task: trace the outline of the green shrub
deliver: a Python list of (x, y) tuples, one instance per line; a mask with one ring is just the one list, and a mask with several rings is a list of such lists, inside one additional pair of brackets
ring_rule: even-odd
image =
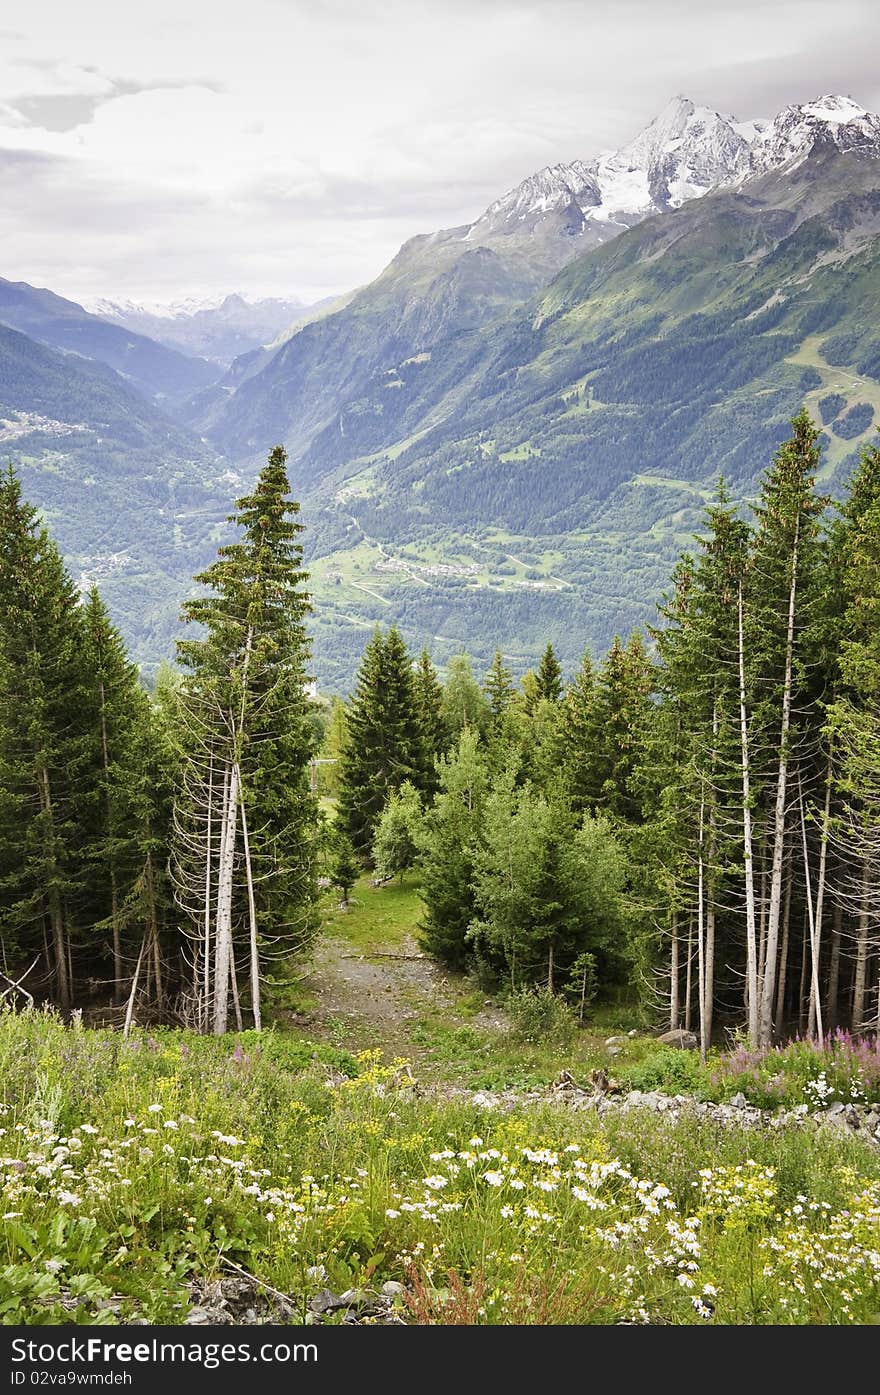
[(528, 987), (515, 990), (508, 995), (505, 1005), (512, 1022), (512, 1034), (516, 1040), (529, 1043), (540, 1042), (565, 1047), (571, 1044), (577, 1032), (577, 1023), (574, 1013), (565, 1001), (547, 988)]
[(669, 1094), (687, 1093), (701, 1099), (707, 1098), (710, 1090), (710, 1078), (707, 1070), (696, 1053), (673, 1048), (661, 1048), (643, 1060), (623, 1068), (619, 1073), (621, 1081), (633, 1089), (644, 1091), (659, 1090)]

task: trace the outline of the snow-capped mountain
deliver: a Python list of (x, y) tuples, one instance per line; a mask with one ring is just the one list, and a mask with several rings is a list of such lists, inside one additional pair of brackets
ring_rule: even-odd
[(239, 293), (207, 298), (189, 298), (169, 303), (142, 303), (129, 300), (95, 300), (88, 305), (92, 313), (170, 346), (227, 365), (238, 355), (273, 342), (279, 335), (307, 317), (315, 308), (296, 298), (275, 298), (251, 299)]
[(678, 96), (632, 142), (616, 151), (605, 152), (588, 161), (578, 160), (546, 167), (494, 202), (466, 232), (466, 241), (478, 242), (493, 236), (533, 231), (552, 216), (571, 234), (593, 233), (589, 241), (602, 240), (653, 213), (665, 211), (732, 181), (749, 170), (753, 142), (764, 134), (768, 122), (743, 123)]
[(761, 131), (753, 142), (748, 169), (743, 174), (747, 178), (780, 169), (797, 167), (816, 147), (824, 146), (843, 151), (859, 150), (880, 157), (880, 117), (869, 112), (849, 97), (834, 95), (826, 95), (808, 103), (789, 106)]
[(600, 153), (596, 158), (551, 165), (531, 176), (495, 202), (465, 232), (464, 241), (482, 243), (506, 236), (550, 230), (584, 238), (587, 244), (604, 240), (650, 215), (674, 209), (717, 188), (742, 185), (748, 179), (799, 164), (819, 144), (880, 155), (880, 119), (847, 96), (826, 95), (804, 104), (789, 106), (772, 120), (741, 121), (677, 96), (642, 132), (620, 150)]

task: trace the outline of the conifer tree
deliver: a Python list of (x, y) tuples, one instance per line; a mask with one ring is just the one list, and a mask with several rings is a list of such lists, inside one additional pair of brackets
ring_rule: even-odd
[(352, 890), (361, 874), (361, 865), (350, 840), (343, 832), (337, 829), (333, 832), (331, 846), (330, 880), (341, 891), (344, 905), (348, 905)]
[(772, 1041), (779, 961), (779, 935), (783, 906), (785, 850), (790, 792), (799, 754), (799, 719), (797, 695), (806, 688), (809, 655), (803, 642), (816, 575), (819, 513), (824, 505), (813, 490), (819, 460), (818, 431), (805, 409), (792, 420), (793, 436), (780, 447), (764, 480), (756, 512), (758, 522), (750, 564), (754, 574), (750, 614), (750, 659), (760, 695), (755, 705), (757, 723), (774, 738), (768, 743), (767, 778), (773, 789), (772, 813), (768, 810), (768, 839), (772, 850), (760, 990), (758, 1044), (767, 1046)]
[(596, 785), (594, 769), (598, 733), (595, 724), (596, 677), (591, 657), (588, 651), (583, 656), (581, 665), (565, 693), (560, 714), (560, 728), (562, 748), (561, 772), (566, 796), (575, 812), (584, 813), (594, 805)]
[(548, 643), (536, 672), (538, 698), (552, 702), (556, 702), (561, 698), (563, 688), (561, 667), (556, 656), (552, 643)]
[[(839, 669), (836, 700), (828, 706), (828, 732), (837, 756), (835, 785), (840, 806), (836, 840), (842, 863), (836, 895), (841, 911), (847, 911), (855, 926), (849, 1020), (854, 1031), (864, 1028), (868, 1015), (869, 966), (880, 947), (880, 896), (876, 893), (880, 871), (880, 677), (880, 449), (875, 445), (864, 448), (832, 532), (830, 551), (836, 565), (832, 577), (825, 579), (825, 589), (837, 581), (836, 596), (843, 605), (829, 647), (836, 655)], [(842, 914), (832, 942), (826, 1003), (832, 1022), (838, 1019)], [(880, 962), (876, 972), (876, 1023), (880, 1030)]]
[(83, 807), (90, 794), (90, 735), (85, 717), (88, 705), (81, 612), (77, 592), (35, 509), (23, 499), (19, 480), (11, 466), (0, 484), (0, 828), (4, 935), (24, 954), (44, 959), (44, 981), (61, 1010), (67, 1012), (75, 1001), (72, 944), (76, 923), (76, 903), (83, 885)]
[(422, 750), (420, 760), (421, 768), (419, 786), (423, 793), (430, 795), (437, 789), (436, 759), (448, 749), (449, 731), (443, 704), (443, 688), (434, 665), (426, 648), (421, 651), (414, 673), (414, 682), (417, 717)]
[(629, 784), (638, 765), (640, 746), (648, 721), (652, 681), (651, 666), (640, 634), (636, 630), (626, 645), (616, 635), (598, 677), (592, 712), (592, 758), (588, 806), (628, 821), (639, 821), (641, 810)]
[(126, 979), (123, 952), (123, 906), (139, 870), (137, 798), (140, 787), (140, 761), (146, 754), (137, 729), (147, 719), (148, 700), (139, 685), (136, 667), (129, 661), (122, 636), (112, 623), (96, 588), (92, 588), (85, 602), (83, 616), (84, 655), (89, 685), (89, 707), (93, 740), (92, 799), (85, 803), (83, 812), (89, 835), (88, 858), (91, 867), (86, 880), (91, 923), (108, 925), (112, 938), (113, 1000), (121, 1003)]
[(226, 1031), (230, 990), (239, 1001), (233, 938), (237, 922), (246, 922), (251, 1008), (256, 1026), (260, 1025), (260, 976), (264, 956), (301, 951), (314, 935), (316, 806), (309, 787), (308, 765), (317, 738), (306, 690), (309, 646), (304, 625), (310, 602), (305, 591), (298, 505), (289, 497), (285, 450), (273, 448), (252, 494), (241, 498), (230, 520), (241, 530), (241, 539), (219, 548), (217, 560), (196, 579), (210, 592), (185, 604), (183, 617), (202, 626), (201, 636), (179, 642), (179, 658), (188, 671), (182, 695), (189, 720), (188, 766), (178, 831), (181, 900), (192, 917), (192, 946), (204, 969), (213, 963), (208, 988), (215, 1034)]
[(491, 716), (491, 727), (493, 736), (497, 737), (502, 734), (505, 724), (505, 719), (510, 711), (515, 698), (516, 692), (511, 673), (505, 665), (501, 651), (496, 650), (490, 667), (484, 678), (482, 687), (488, 703)]
[(426, 949), (452, 968), (460, 970), (467, 966), (471, 953), (467, 940), (468, 929), (475, 912), (474, 891), (474, 861), (485, 837), (484, 822), (485, 806), (489, 788), (489, 771), (476, 731), (465, 727), (453, 752), (439, 760), (439, 790), (423, 822), (421, 841), (422, 878), (420, 892), (425, 908), (420, 937)]
[(408, 780), (418, 785), (425, 779), (426, 767), (412, 663), (399, 632), (393, 626), (385, 637), (377, 628), (365, 651), (348, 713), (346, 738), (340, 764), (339, 823), (358, 853), (369, 854), (376, 825), (391, 792), (396, 791)]

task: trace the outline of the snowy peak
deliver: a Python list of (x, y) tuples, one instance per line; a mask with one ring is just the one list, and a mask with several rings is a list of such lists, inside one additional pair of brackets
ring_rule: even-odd
[(796, 167), (814, 150), (822, 146), (835, 148), (840, 151), (859, 150), (880, 157), (880, 119), (847, 96), (827, 95), (810, 102), (786, 107), (758, 137), (753, 144), (748, 176), (761, 174), (772, 170)]
[(581, 160), (568, 163), (563, 162), (548, 166), (531, 176), (492, 204), (469, 230), (466, 239), (476, 241), (493, 233), (534, 230), (536, 224), (548, 215), (561, 214), (581, 225), (575, 230), (580, 231), (583, 224), (583, 210), (601, 203), (601, 195), (592, 169)]
[(655, 212), (667, 210), (732, 180), (748, 169), (752, 143), (765, 130), (766, 122), (742, 123), (678, 95), (630, 144), (587, 161), (579, 160), (547, 166), (495, 201), (468, 231), (464, 240), (475, 242), (516, 233), (555, 230), (572, 236), (591, 231), (594, 241), (603, 239)]
[(610, 207), (617, 205), (634, 213), (676, 208), (689, 199), (700, 196), (734, 177), (749, 164), (750, 142), (733, 117), (696, 105), (687, 98), (679, 96), (672, 100), (656, 118), (626, 147), (612, 155), (600, 157), (597, 163), (604, 204)]

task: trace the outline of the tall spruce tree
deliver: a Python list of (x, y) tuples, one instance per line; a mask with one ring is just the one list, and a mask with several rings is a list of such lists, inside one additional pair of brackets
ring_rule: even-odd
[(90, 799), (84, 803), (83, 817), (88, 833), (88, 860), (91, 868), (85, 884), (92, 924), (106, 926), (112, 941), (113, 1002), (121, 1003), (126, 983), (123, 924), (124, 907), (139, 870), (137, 801), (140, 790), (141, 762), (147, 755), (137, 726), (148, 721), (146, 696), (139, 685), (136, 666), (129, 661), (121, 634), (112, 623), (96, 588), (91, 588), (83, 612), (84, 655), (89, 688), (89, 708), (93, 748)]
[(348, 714), (347, 728), (340, 766), (339, 823), (359, 853), (369, 855), (376, 825), (390, 793), (398, 791), (407, 780), (421, 788), (426, 776), (426, 762), (412, 662), (399, 632), (393, 626), (384, 637), (378, 627), (364, 652)]
[(476, 732), (466, 726), (453, 752), (439, 760), (439, 790), (423, 821), (421, 837), (422, 876), (420, 893), (425, 909), (421, 925), (421, 938), (425, 948), (453, 969), (466, 968), (472, 954), (466, 935), (475, 912), (474, 889), (474, 864), (485, 835), (484, 818), (490, 780), (490, 772)]
[(588, 650), (563, 698), (560, 724), (562, 748), (561, 768), (564, 790), (572, 808), (578, 813), (586, 812), (595, 802), (595, 782), (594, 765), (597, 734), (594, 717), (596, 694), (596, 675), (591, 657)]
[(420, 759), (421, 775), (419, 787), (423, 793), (430, 796), (437, 790), (436, 762), (438, 757), (446, 751), (449, 743), (449, 730), (443, 707), (443, 687), (427, 650), (423, 647), (414, 672), (414, 688), (419, 731), (422, 750)]
[(298, 505), (290, 497), (284, 449), (274, 447), (252, 493), (240, 499), (230, 520), (240, 529), (241, 539), (219, 548), (217, 560), (196, 579), (209, 591), (184, 605), (184, 618), (201, 626), (200, 636), (179, 642), (179, 657), (188, 674), (181, 693), (189, 727), (185, 786), (178, 817), (178, 882), (182, 905), (190, 912), (194, 983), (200, 984), (216, 1035), (227, 1030), (230, 990), (238, 1010), (239, 993), (234, 941), (237, 926), (244, 925), (251, 1009), (256, 1027), (261, 1026), (260, 985), (265, 959), (301, 953), (314, 935), (316, 806), (310, 787), (308, 766), (317, 737), (307, 690), (308, 641), (304, 622), (311, 606), (305, 589)]
[(496, 649), (491, 665), (484, 678), (482, 687), (490, 709), (492, 732), (494, 736), (500, 735), (504, 728), (505, 719), (511, 708), (515, 698), (516, 691), (510, 670), (504, 665), (502, 652)]
[(43, 982), (62, 1011), (69, 1011), (75, 998), (73, 946), (86, 857), (82, 811), (90, 796), (90, 740), (82, 616), (75, 587), (35, 508), (23, 499), (19, 479), (11, 466), (0, 484), (0, 810), (0, 827), (4, 940), (15, 955), (44, 960)]
[(773, 1036), (779, 962), (779, 937), (783, 911), (787, 818), (804, 748), (811, 736), (803, 719), (804, 703), (800, 700), (808, 686), (809, 649), (804, 643), (817, 576), (818, 550), (818, 518), (825, 502), (814, 493), (815, 476), (819, 461), (818, 429), (804, 409), (792, 420), (793, 435), (780, 447), (762, 483), (750, 568), (753, 576), (748, 628), (751, 670), (756, 698), (754, 708), (756, 721), (763, 734), (765, 778), (772, 792), (772, 807), (767, 810), (766, 836), (771, 851), (766, 919), (760, 963), (760, 997), (758, 1017), (758, 1045), (769, 1045)]
[(562, 676), (562, 671), (553, 647), (552, 643), (548, 643), (536, 671), (537, 692), (540, 699), (555, 702), (561, 698), (563, 689)]

